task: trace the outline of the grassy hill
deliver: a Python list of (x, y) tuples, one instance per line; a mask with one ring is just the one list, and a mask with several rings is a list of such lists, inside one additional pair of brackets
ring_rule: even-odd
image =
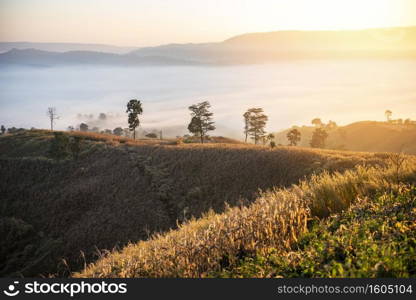
[(395, 163), (385, 168), (361, 167), (341, 173), (316, 175), (288, 189), (277, 189), (262, 194), (250, 206), (231, 208), (221, 214), (210, 213), (198, 220), (191, 221), (168, 233), (156, 235), (149, 240), (129, 245), (121, 251), (111, 253), (88, 267), (75, 277), (282, 277), (416, 277), (414, 256), (416, 251), (415, 236), (415, 204), (416, 162), (414, 157), (406, 157), (406, 163), (400, 167)]
[[(62, 160), (52, 159), (48, 152), (55, 138), (51, 132), (33, 130), (0, 137), (0, 192), (2, 199), (0, 210), (0, 233), (2, 237), (0, 251), (0, 276), (30, 276), (54, 274), (60, 276), (82, 269), (84, 263), (92, 262), (108, 250), (147, 239), (154, 234), (166, 232), (195, 217), (200, 217), (211, 210), (208, 221), (190, 221), (202, 230), (213, 220), (220, 220), (229, 214), (215, 215), (227, 211), (227, 205), (234, 207), (231, 211), (251, 211), (246, 206), (261, 197), (260, 189), (265, 191), (290, 186), (315, 174), (341, 172), (361, 166), (387, 166), (387, 154), (378, 154), (278, 147), (272, 150), (266, 147), (241, 144), (229, 144), (213, 143), (202, 145), (181, 143), (177, 141), (156, 141), (151, 140), (135, 141), (113, 136), (73, 132), (64, 134), (68, 139), (81, 138), (80, 152), (77, 158), (70, 155)], [(178, 233), (181, 240), (184, 229), (167, 234), (167, 239)], [(279, 209), (287, 209), (292, 206), (290, 198), (286, 203)], [(113, 270), (102, 275), (124, 275)], [(166, 253), (166, 263), (170, 257), (176, 253)], [(146, 246), (154, 242), (139, 242)], [(217, 141), (231, 141), (217, 137)], [(300, 222), (304, 219), (297, 219), (292, 222)], [(298, 214), (296, 208), (291, 214)], [(260, 235), (257, 240), (262, 243)]]
[[(326, 144), (326, 148), (330, 149), (375, 152), (402, 152), (410, 154), (416, 154), (416, 125), (400, 125), (383, 122), (366, 121), (354, 123), (346, 126), (341, 126), (327, 131), (329, 135)], [(304, 126), (302, 127), (296, 127), (301, 133), (301, 142), (298, 144), (303, 147), (308, 147), (315, 127)], [(287, 145), (288, 141), (286, 136), (290, 128), (275, 134), (277, 144)]]
[(259, 253), (239, 260), (234, 268), (225, 268), (219, 272), (210, 274), (216, 277), (235, 277), (239, 278), (268, 277), (352, 277), (356, 278), (393, 277), (403, 278), (416, 276), (416, 263), (415, 259), (416, 247), (416, 187), (403, 187), (395, 194), (382, 194), (360, 200), (346, 211), (323, 220), (311, 222), (308, 231), (302, 235), (283, 255), (276, 249), (271, 248), (264, 254)]

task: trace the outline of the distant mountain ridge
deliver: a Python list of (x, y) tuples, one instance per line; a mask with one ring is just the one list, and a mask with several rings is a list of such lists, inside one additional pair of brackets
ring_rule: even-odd
[(31, 48), (39, 50), (54, 52), (82, 51), (87, 51), (102, 52), (120, 54), (125, 54), (134, 50), (139, 47), (126, 47), (110, 45), (102, 44), (95, 44), (73, 43), (53, 43), (31, 42), (23, 42), (0, 42), (0, 53), (8, 52), (13, 49), (31, 49)]
[(60, 52), (52, 52), (33, 49), (13, 49), (0, 55), (0, 65), (22, 65), (36, 67), (64, 66), (67, 65), (112, 65), (125, 66), (148, 65), (188, 65), (195, 64), (191, 61), (189, 61), (166, 57), (151, 56), (139, 57), (130, 54), (118, 55), (120, 54), (88, 51), (73, 51), (58, 53)]
[[(300, 59), (338, 59), (361, 58), (409, 58), (416, 59), (416, 27), (407, 27), (405, 28), (329, 31), (280, 31), (264, 33), (250, 33), (236, 36), (218, 43), (184, 44), (171, 44), (152, 47), (145, 47), (125, 52), (127, 49), (115, 51), (113, 46), (97, 45), (84, 45), (76, 49), (76, 44), (69, 44), (72, 51), (45, 51), (46, 47), (27, 49), (19, 47), (0, 54), (0, 64), (45, 65), (43, 66), (74, 64), (131, 65), (186, 65), (205, 64), (214, 65), (268, 63), (281, 60)], [(56, 45), (56, 49), (63, 49), (62, 45)], [(99, 51), (93, 49), (99, 47)]]

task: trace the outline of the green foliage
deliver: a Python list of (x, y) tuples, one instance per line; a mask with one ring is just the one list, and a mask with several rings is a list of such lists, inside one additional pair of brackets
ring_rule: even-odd
[(245, 129), (246, 133), (253, 139), (255, 144), (259, 144), (257, 143), (262, 140), (266, 137), (266, 133), (265, 128), (268, 118), (263, 112), (263, 108), (250, 108), (244, 115), (244, 117), (246, 121), (246, 128), (248, 129)]
[(138, 117), (140, 115), (144, 112), (142, 106), (141, 101), (136, 99), (131, 99), (127, 104), (127, 108), (126, 113), (128, 113), (128, 120), (129, 128), (133, 133), (133, 137), (135, 140), (135, 132), (136, 128), (140, 125), (140, 121)]
[(347, 211), (324, 220), (314, 220), (310, 222), (309, 229), (290, 250), (284, 253), (271, 249), (267, 255), (258, 255), (242, 260), (238, 267), (215, 274), (215, 276), (226, 277), (367, 277), (416, 277), (416, 186), (408, 187), (402, 186), (397, 194), (390, 193), (364, 199), (354, 205)]
[(204, 143), (204, 140), (208, 132), (216, 129), (216, 128), (212, 119), (213, 113), (208, 110), (212, 107), (208, 101), (204, 101), (195, 105), (190, 106), (189, 109), (191, 112), (191, 116), (192, 118), (190, 123), (188, 126), (189, 131), (196, 136), (200, 137), (201, 143)]
[(0, 219), (0, 272), (0, 276), (30, 276), (34, 274), (39, 274), (43, 272), (55, 272), (57, 263), (55, 260), (56, 255), (61, 249), (62, 244), (59, 240), (55, 240), (47, 236), (42, 232), (37, 232), (33, 226), (19, 219), (6, 217)]
[(149, 133), (145, 135), (147, 138), (156, 139), (158, 137), (156, 133)]
[(54, 132), (54, 137), (51, 142), (49, 150), (49, 156), (59, 161), (60, 160), (67, 158), (69, 155), (69, 140), (68, 136), (61, 132)]
[(118, 127), (114, 129), (113, 132), (114, 135), (121, 136), (123, 135), (123, 128), (119, 127)]
[(74, 159), (78, 159), (80, 154), (83, 140), (83, 138), (79, 136), (73, 136), (70, 141), (69, 148), (70, 151)]
[(89, 127), (87, 124), (83, 123), (81, 123), (80, 126), (80, 131), (83, 132), (87, 132)]

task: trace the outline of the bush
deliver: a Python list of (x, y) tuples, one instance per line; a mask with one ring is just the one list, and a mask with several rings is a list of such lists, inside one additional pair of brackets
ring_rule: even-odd
[(67, 135), (61, 132), (54, 132), (54, 137), (51, 142), (49, 150), (49, 156), (53, 158), (53, 159), (60, 160), (67, 158), (69, 155), (69, 139)]

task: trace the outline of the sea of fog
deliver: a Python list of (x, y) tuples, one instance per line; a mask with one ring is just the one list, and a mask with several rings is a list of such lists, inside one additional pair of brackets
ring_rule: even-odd
[[(347, 60), (343, 61), (298, 61), (264, 65), (205, 67), (114, 67), (94, 66), (37, 68), (33, 67), (0, 67), (0, 123), (7, 127), (48, 128), (46, 111), (49, 106), (55, 106), (61, 118), (56, 123), (56, 129), (66, 129), (69, 125), (76, 126), (82, 122), (105, 129), (119, 126), (126, 127), (125, 105), (130, 98), (140, 99), (143, 103), (144, 112), (141, 125), (145, 130), (163, 129), (166, 135), (174, 136), (185, 134), (190, 117), (187, 107), (192, 104), (207, 100), (211, 102), (217, 127), (215, 135), (242, 137), (242, 115), (249, 107), (262, 107), (269, 117), (268, 130), (275, 131), (295, 125), (309, 124), (312, 118), (319, 117), (324, 121), (333, 120), (340, 124), (363, 120), (382, 120), (386, 109), (393, 110), (393, 118), (416, 118), (416, 61), (402, 60), (383, 61), (379, 60)], [(99, 113), (106, 113), (106, 120), (97, 119)]]

